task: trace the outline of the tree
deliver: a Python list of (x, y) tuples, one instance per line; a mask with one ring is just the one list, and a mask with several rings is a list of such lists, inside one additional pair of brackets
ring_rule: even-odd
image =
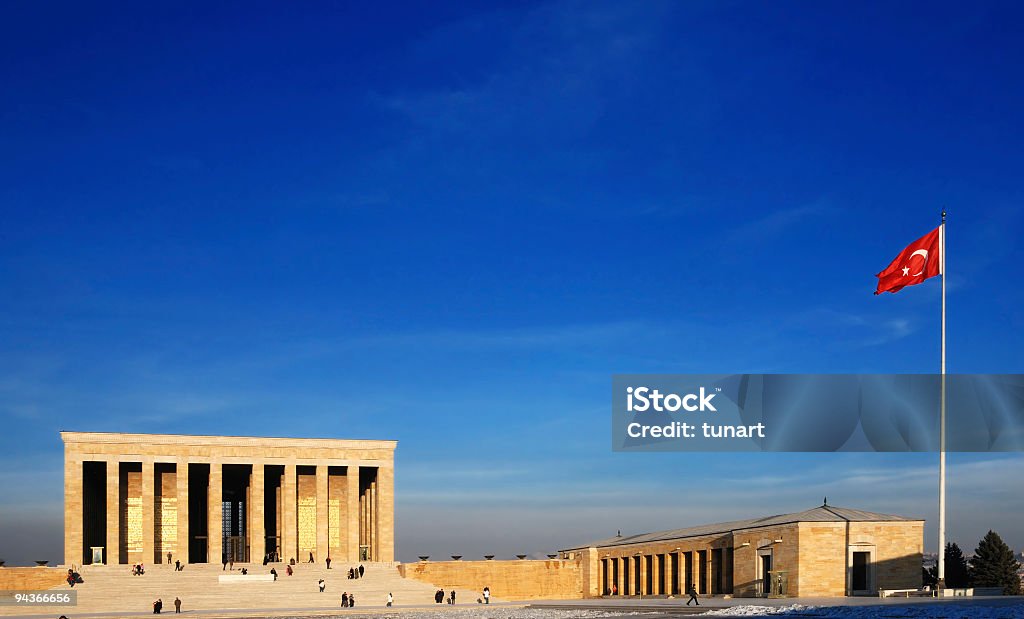
[(960, 547), (955, 543), (947, 543), (945, 550), (945, 574), (946, 586), (950, 588), (965, 588), (970, 586), (970, 579), (968, 563)]
[(970, 562), (971, 568), (970, 572), (973, 585), (977, 587), (1002, 587), (1005, 595), (1016, 595), (1020, 593), (1020, 580), (1016, 573), (1021, 564), (1016, 560), (1012, 551), (996, 532), (990, 530), (979, 543), (974, 555)]
[[(965, 588), (970, 586), (970, 578), (967, 561), (957, 543), (947, 543), (944, 553), (945, 569), (945, 587), (950, 588)], [(925, 585), (935, 586), (937, 582), (937, 565), (927, 569), (923, 579)]]

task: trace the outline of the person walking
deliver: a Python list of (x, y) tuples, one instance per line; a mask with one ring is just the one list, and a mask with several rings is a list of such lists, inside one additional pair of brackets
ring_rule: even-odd
[(314, 556), (312, 552), (309, 552), (309, 556), (308, 563), (314, 563)]
[(450, 597), (449, 602), (450, 605), (454, 605), (456, 601), (456, 592), (453, 588), (450, 593)]
[(349, 606), (350, 608), (355, 607), (355, 603), (354, 594), (350, 594), (349, 597)]
[(346, 609), (349, 605), (349, 596), (347, 592), (343, 592), (343, 594), (341, 600), (341, 606)]
[(490, 592), (489, 587), (485, 586), (483, 590), (484, 605), (485, 604), (489, 604), (490, 594)]
[(320, 578), (318, 582), (319, 590), (322, 594), (325, 590), (325, 583), (324, 579)]
[(691, 583), (688, 588), (687, 591), (689, 598), (686, 604), (688, 607), (692, 601), (698, 606), (700, 605), (697, 599), (697, 592), (693, 584)]
[(180, 559), (176, 560), (175, 561), (175, 571), (178, 572), (182, 571)]
[(175, 614), (180, 614), (181, 612), (181, 606), (182, 602), (179, 597), (176, 596), (175, 601), (174, 599), (175, 610)]
[(358, 568), (359, 577), (361, 578), (363, 576), (364, 572), (364, 567), (361, 563)]
[(326, 566), (328, 570), (331, 569), (331, 559), (329, 555), (326, 559)]
[(392, 607), (393, 601), (393, 596), (391, 592), (390, 591), (387, 595), (386, 602), (386, 607)]
[(278, 573), (276, 572), (276, 568), (271, 568), (270, 573), (273, 577), (273, 581), (277, 581), (278, 577)]
[(172, 552), (168, 552), (167, 555), (167, 563), (170, 564), (171, 564), (172, 560)]

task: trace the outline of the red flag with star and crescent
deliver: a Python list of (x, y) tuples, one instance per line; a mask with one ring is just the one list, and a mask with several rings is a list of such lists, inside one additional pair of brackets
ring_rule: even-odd
[(909, 285), (919, 284), (927, 279), (941, 274), (940, 238), (941, 226), (907, 246), (883, 271), (877, 274), (878, 283), (875, 295), (888, 291), (894, 293)]

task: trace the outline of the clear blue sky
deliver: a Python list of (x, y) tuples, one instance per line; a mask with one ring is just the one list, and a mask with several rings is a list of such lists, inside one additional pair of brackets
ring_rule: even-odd
[[(14, 563), (61, 556), (61, 448), (57, 430), (325, 436), (398, 439), (398, 557), (550, 552), (597, 537), (809, 508), (821, 502), (928, 517), (927, 548), (935, 548), (935, 455), (925, 454), (786, 455), (613, 454), (609, 440), (610, 374), (654, 372), (930, 372), (938, 370), (939, 286), (937, 278), (895, 294), (874, 298), (875, 276), (906, 244), (936, 226), (942, 205), (948, 205), (949, 369), (953, 372), (1024, 372), (1024, 294), (1020, 276), (1024, 153), (1023, 9), (1018, 3), (678, 2), (397, 4), (361, 3), (20, 3), (6, 3), (0, 23), (0, 422), (0, 557)], [(951, 455), (949, 537), (971, 550), (989, 527), (1024, 547), (1024, 457)]]

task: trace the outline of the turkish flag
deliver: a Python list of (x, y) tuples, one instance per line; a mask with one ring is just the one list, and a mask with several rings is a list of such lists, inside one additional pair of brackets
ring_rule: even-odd
[(877, 274), (878, 283), (875, 295), (886, 291), (894, 293), (909, 285), (918, 284), (929, 278), (941, 274), (940, 238), (941, 230), (940, 226), (909, 245), (881, 272)]

